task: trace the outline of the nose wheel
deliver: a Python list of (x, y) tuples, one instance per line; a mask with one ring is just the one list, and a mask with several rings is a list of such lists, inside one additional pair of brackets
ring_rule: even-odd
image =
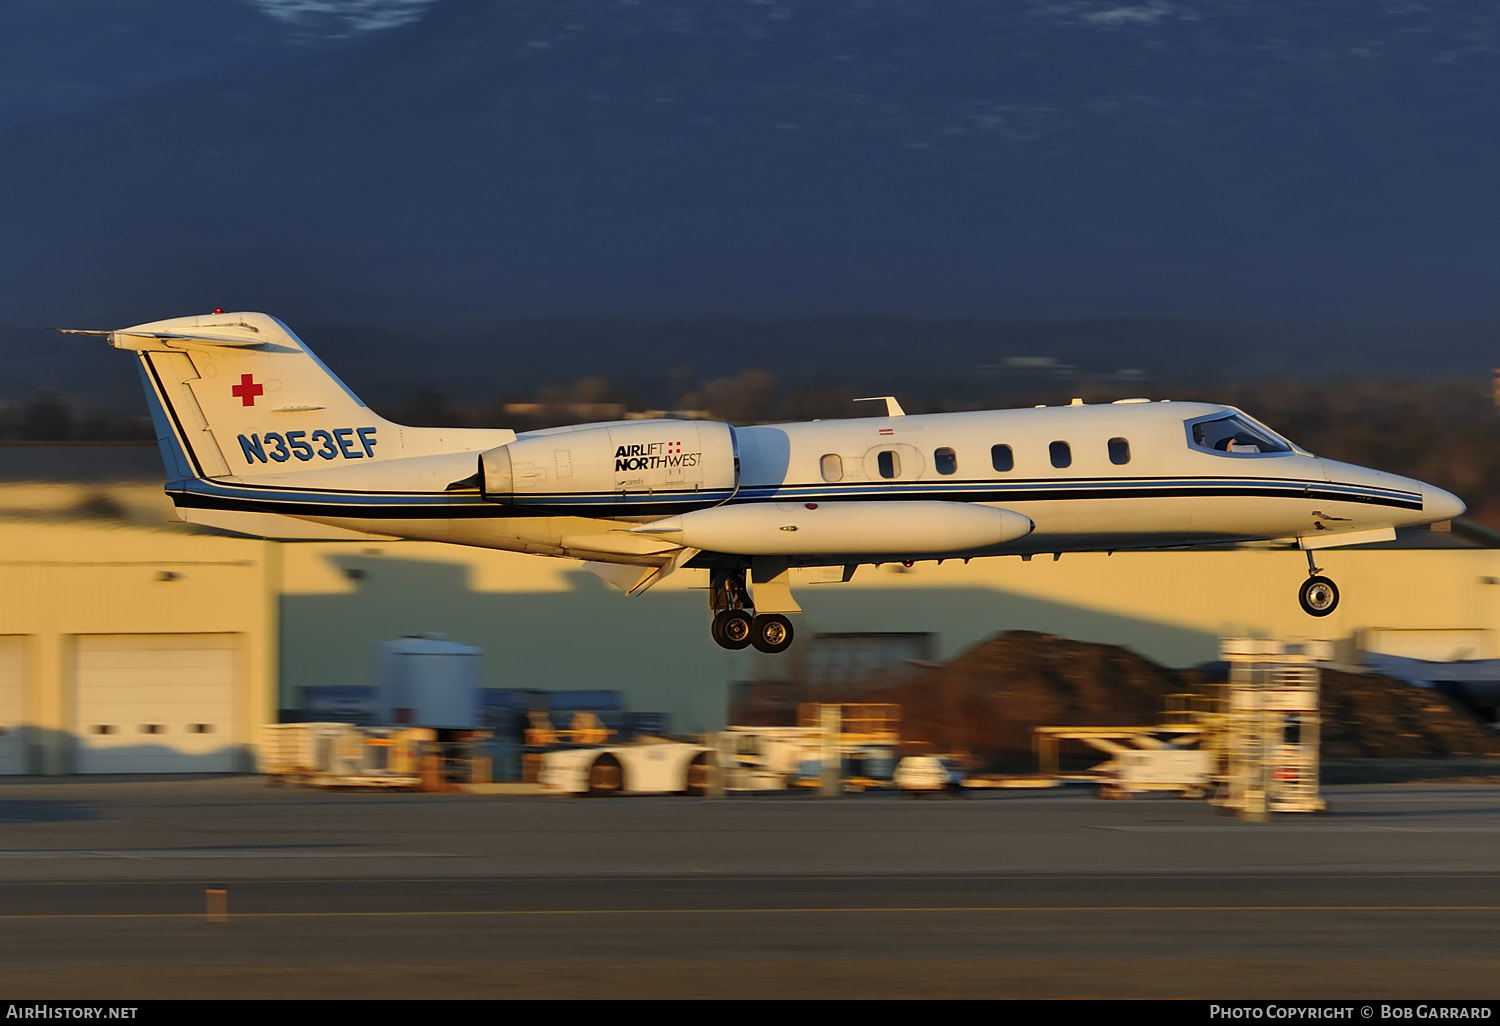
[(1333, 581), (1324, 576), (1312, 576), (1303, 582), (1299, 590), (1299, 601), (1304, 611), (1311, 616), (1321, 617), (1332, 613), (1339, 603), (1339, 591)]
[(1314, 563), (1311, 549), (1306, 551), (1310, 575), (1299, 588), (1299, 603), (1307, 614), (1316, 617), (1327, 616), (1337, 608), (1340, 596), (1338, 588), (1332, 580), (1322, 575), (1322, 571)]

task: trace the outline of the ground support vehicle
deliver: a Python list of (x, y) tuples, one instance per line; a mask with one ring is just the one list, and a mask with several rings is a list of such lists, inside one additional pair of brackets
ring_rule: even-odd
[(583, 795), (603, 797), (619, 794), (665, 794), (706, 795), (714, 785), (718, 766), (715, 752), (707, 746), (682, 742), (659, 742), (601, 747), (562, 748), (547, 752), (542, 758), (539, 781), (545, 793)]

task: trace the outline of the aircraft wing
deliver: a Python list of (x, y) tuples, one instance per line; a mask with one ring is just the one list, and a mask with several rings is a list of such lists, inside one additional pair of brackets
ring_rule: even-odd
[(629, 596), (643, 593), (697, 555), (700, 550), (691, 548), (682, 548), (662, 564), (644, 567), (625, 564), (590, 561), (583, 564), (584, 568)]

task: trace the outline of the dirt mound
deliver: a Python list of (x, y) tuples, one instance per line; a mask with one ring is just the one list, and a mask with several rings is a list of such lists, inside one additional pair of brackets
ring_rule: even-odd
[[(1208, 685), (1224, 682), (1197, 671), (1165, 668), (1127, 649), (1024, 631), (997, 634), (941, 667), (930, 668), (896, 684), (873, 683), (855, 693), (792, 696), (795, 686), (782, 693), (783, 700), (826, 700), (896, 702), (902, 706), (902, 737), (928, 742), (930, 750), (965, 753), (975, 769), (1002, 772), (1024, 772), (1036, 770), (1032, 728), (1041, 725), (1090, 726), (1151, 725), (1161, 723), (1170, 694), (1206, 694)], [(1321, 677), (1322, 751), (1323, 760), (1478, 758), (1500, 757), (1500, 737), (1477, 722), (1468, 711), (1439, 693), (1389, 678), (1327, 669)], [(1097, 762), (1100, 756), (1078, 746), (1072, 761)]]
[(929, 741), (935, 750), (965, 752), (977, 766), (996, 771), (1035, 770), (1032, 729), (1039, 725), (1130, 725), (1158, 723), (1161, 719), (1166, 696), (1189, 689), (1182, 676), (1125, 649), (1017, 630), (997, 635), (944, 665), (897, 686), (886, 699), (902, 705), (902, 736)]
[(1477, 722), (1468, 711), (1441, 693), (1382, 676), (1357, 674), (1325, 669), (1321, 675), (1322, 759), (1327, 760), (1366, 758), (1418, 759), (1491, 757), (1500, 756), (1500, 736)]

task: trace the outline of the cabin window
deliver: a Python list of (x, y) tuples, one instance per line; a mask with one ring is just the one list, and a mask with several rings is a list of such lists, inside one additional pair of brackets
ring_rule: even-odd
[(877, 464), (879, 473), (882, 478), (891, 479), (898, 477), (900, 473), (900, 462), (898, 453), (892, 450), (885, 450), (878, 453)]
[(1066, 441), (1053, 441), (1049, 447), (1052, 466), (1060, 469), (1069, 467), (1071, 463), (1071, 447)]
[(1131, 458), (1130, 447), (1128, 440), (1122, 437), (1115, 437), (1108, 440), (1108, 452), (1111, 463), (1118, 465), (1124, 465), (1129, 463)]
[(843, 476), (841, 456), (834, 454), (826, 454), (821, 457), (820, 464), (821, 474), (824, 481), (829, 482), (839, 482)]
[(1288, 453), (1292, 451), (1290, 444), (1262, 425), (1239, 413), (1225, 413), (1187, 422), (1190, 442), (1193, 448), (1225, 455), (1260, 455)]
[(938, 473), (944, 475), (951, 475), (955, 473), (957, 468), (956, 452), (951, 448), (937, 448), (934, 453), (934, 466)]
[(992, 467), (999, 472), (1008, 472), (1014, 468), (1013, 452), (1010, 446), (1005, 444), (998, 444), (991, 447)]

